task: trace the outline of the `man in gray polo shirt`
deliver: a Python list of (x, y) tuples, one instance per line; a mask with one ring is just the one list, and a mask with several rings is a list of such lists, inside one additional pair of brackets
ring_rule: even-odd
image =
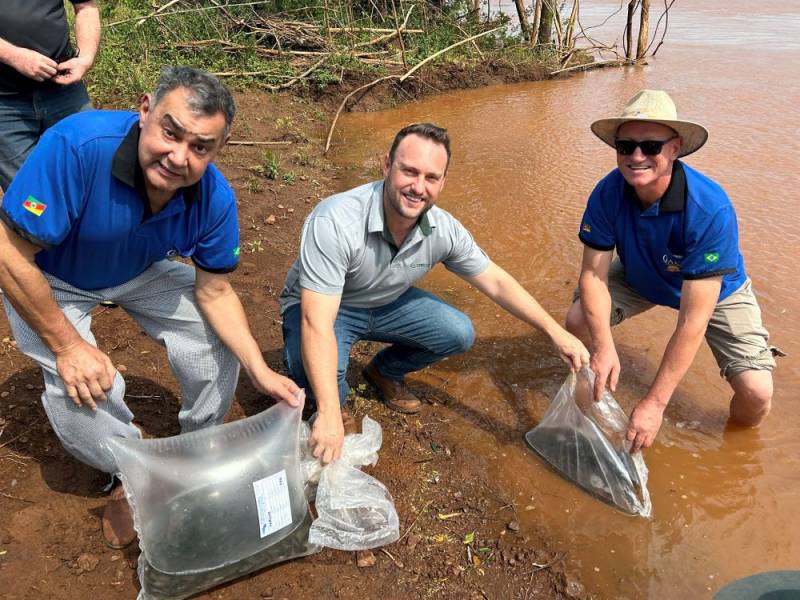
[(488, 258), (461, 223), (435, 204), (443, 186), (450, 157), (450, 143), (446, 130), (424, 122), (406, 127), (397, 134), (383, 165), (384, 180), (364, 185), (321, 201), (304, 223), (299, 256), (289, 272), (280, 298), (285, 346), (284, 359), (293, 380), (306, 389), (318, 408), (310, 440), (314, 455), (326, 463), (339, 458), (345, 429), (355, 430), (355, 420), (346, 408), (348, 386), (345, 378), (352, 344), (359, 340), (383, 341), (393, 344), (379, 352), (363, 373), (389, 407), (404, 413), (418, 413), (422, 403), (405, 387), (404, 376), (471, 347), (475, 334), (469, 317), (431, 294), (412, 286), (439, 262), (477, 288), (510, 313), (548, 335), (558, 353), (573, 370), (589, 364), (589, 352), (578, 339), (561, 327), (516, 280)]

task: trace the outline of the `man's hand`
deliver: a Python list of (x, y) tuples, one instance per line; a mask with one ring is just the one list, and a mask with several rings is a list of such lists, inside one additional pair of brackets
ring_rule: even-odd
[(628, 441), (632, 442), (631, 453), (636, 452), (644, 448), (649, 448), (653, 443), (662, 423), (665, 406), (656, 401), (645, 398), (636, 406), (631, 416), (626, 437)]
[(79, 56), (57, 64), (57, 73), (52, 80), (60, 85), (68, 85), (80, 81), (92, 65), (92, 61), (87, 60)]
[(286, 402), (291, 406), (296, 407), (300, 404), (297, 395), (300, 389), (292, 380), (265, 367), (264, 371), (251, 375), (251, 380), (256, 388), (261, 392), (275, 399)]
[(319, 458), (324, 466), (340, 458), (344, 436), (344, 429), (341, 414), (338, 410), (330, 413), (318, 412), (314, 422), (311, 434), (308, 443), (314, 457)]
[(111, 389), (116, 372), (115, 368), (107, 355), (84, 340), (80, 340), (66, 348), (56, 352), (56, 364), (57, 370), (64, 382), (67, 393), (77, 407), (86, 404), (92, 411), (97, 410), (96, 401), (104, 401), (108, 399), (104, 391)]
[(590, 364), (590, 368), (595, 373), (594, 396), (594, 400), (598, 402), (601, 400), (607, 385), (611, 392), (615, 392), (619, 378), (621, 367), (618, 355), (613, 344), (612, 345), (598, 347), (592, 354)]
[(14, 52), (9, 64), (20, 73), (38, 82), (41, 82), (51, 78), (56, 75), (58, 68), (57, 62), (40, 53), (30, 49), (17, 47)]
[(590, 356), (589, 352), (581, 341), (576, 337), (562, 328), (559, 328), (551, 338), (553, 345), (563, 361), (569, 366), (572, 372), (578, 371), (583, 367), (589, 365), (590, 360)]

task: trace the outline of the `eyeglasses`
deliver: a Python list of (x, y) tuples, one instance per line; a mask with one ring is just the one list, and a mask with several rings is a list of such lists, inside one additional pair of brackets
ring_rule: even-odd
[(640, 141), (630, 140), (615, 140), (614, 146), (618, 154), (625, 156), (633, 154), (637, 147), (641, 149), (642, 153), (647, 156), (653, 156), (661, 154), (664, 144), (680, 136), (675, 135), (666, 140), (644, 140)]

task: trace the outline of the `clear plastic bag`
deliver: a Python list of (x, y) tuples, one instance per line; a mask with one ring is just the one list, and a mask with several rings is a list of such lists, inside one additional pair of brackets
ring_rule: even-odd
[(282, 402), (257, 415), (230, 423), (169, 438), (145, 440), (109, 438), (106, 445), (115, 457), (134, 517), (134, 523), (140, 542), (139, 576), (142, 587), (140, 599), (179, 599), (272, 564), (319, 551), (319, 547), (307, 541), (311, 518), (303, 491), (304, 480), (300, 465), (299, 435), (302, 411)]
[(525, 439), (535, 452), (560, 474), (596, 497), (628, 514), (649, 517), (652, 509), (647, 483), (648, 471), (641, 453), (630, 454), (630, 444), (625, 437), (628, 425), (628, 417), (606, 389), (600, 402), (593, 401), (594, 372), (585, 367), (577, 374), (570, 374), (551, 403), (540, 424), (526, 434)]
[[(399, 520), (391, 495), (382, 483), (356, 467), (376, 464), (382, 440), (382, 432), (379, 424), (365, 415), (362, 424), (362, 433), (345, 436), (341, 458), (324, 467), (306, 450), (302, 462), (304, 472), (308, 480), (307, 492), (316, 498), (315, 506), (318, 516), (310, 527), (309, 542), (323, 546), (343, 550), (366, 550), (391, 543), (399, 539)], [(310, 433), (307, 429), (300, 436), (307, 438)], [(311, 485), (318, 482), (315, 492)]]

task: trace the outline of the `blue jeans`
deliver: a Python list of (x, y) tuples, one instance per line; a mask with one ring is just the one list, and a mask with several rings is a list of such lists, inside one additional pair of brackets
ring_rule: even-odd
[[(338, 353), (337, 376), (341, 406), (346, 404), (349, 387), (345, 379), (352, 345), (359, 340), (386, 342), (393, 344), (378, 353), (372, 361), (381, 375), (389, 379), (402, 380), (407, 373), (420, 370), (446, 357), (465, 352), (472, 346), (475, 335), (471, 321), (466, 315), (430, 293), (412, 287), (392, 303), (376, 308), (358, 308), (341, 304), (334, 326)], [(301, 334), (300, 303), (287, 308), (283, 315), (284, 362), (291, 378), (311, 396), (311, 391), (304, 369), (301, 356)]]
[(93, 108), (86, 89), (82, 81), (66, 86), (49, 87), (43, 90), (9, 95), (0, 95), (0, 189), (7, 190), (11, 181), (37, 143), (44, 131), (65, 117), (77, 112)]

